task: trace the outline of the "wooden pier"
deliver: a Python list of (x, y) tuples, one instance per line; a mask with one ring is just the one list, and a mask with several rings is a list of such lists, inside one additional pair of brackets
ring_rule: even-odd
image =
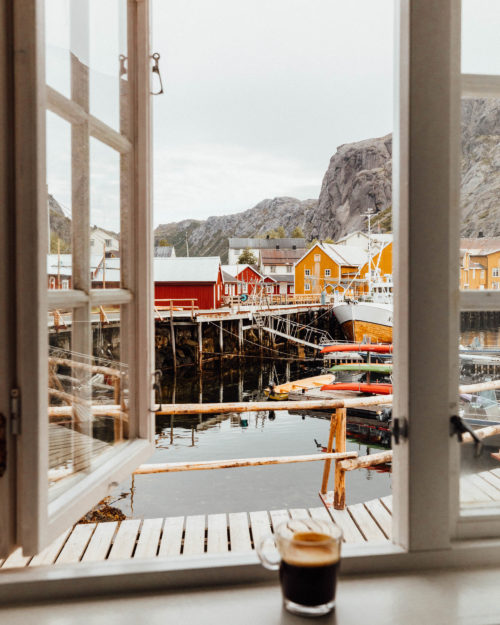
[[(323, 506), (311, 508), (200, 515), (147, 519), (134, 519), (109, 522), (78, 524), (70, 528), (39, 554), (33, 557), (24, 557), (19, 548), (4, 561), (0, 561), (0, 571), (21, 567), (88, 562), (174, 556), (252, 552), (260, 538), (273, 530), (282, 522), (290, 518), (316, 518), (333, 521), (343, 529), (345, 544), (373, 544), (390, 542), (392, 534), (392, 495), (362, 503), (349, 505), (343, 510), (327, 510)], [(462, 507), (499, 505), (500, 501), (500, 468), (461, 477), (460, 483), (460, 498)]]

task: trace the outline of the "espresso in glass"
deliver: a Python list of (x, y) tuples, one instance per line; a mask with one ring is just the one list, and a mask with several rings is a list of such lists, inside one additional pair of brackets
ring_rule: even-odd
[(330, 603), (335, 599), (336, 582), (339, 563), (339, 554), (336, 549), (331, 549), (331, 537), (317, 532), (297, 532), (293, 537), (282, 556), (280, 567), (280, 580), (285, 600), (304, 606), (317, 606)]
[(315, 616), (326, 614), (334, 608), (337, 576), (340, 560), (342, 531), (330, 521), (308, 520), (291, 520), (280, 525), (273, 536), (265, 537), (257, 546), (257, 552), (264, 566), (270, 569), (279, 569), (279, 575), (285, 608), (292, 612), (304, 615)]

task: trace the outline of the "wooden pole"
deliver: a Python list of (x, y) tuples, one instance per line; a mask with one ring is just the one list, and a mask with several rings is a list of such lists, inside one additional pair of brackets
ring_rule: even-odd
[(222, 358), (224, 349), (223, 344), (223, 321), (219, 321), (219, 350), (220, 358), (221, 356)]
[(175, 374), (177, 366), (176, 359), (176, 353), (175, 332), (175, 328), (173, 320), (173, 308), (172, 301), (170, 301), (170, 323), (171, 337), (171, 341), (173, 361), (173, 366), (174, 372)]
[[(334, 487), (334, 508), (337, 510), (343, 510), (345, 507), (345, 470), (340, 467), (340, 463), (335, 462)], [(346, 449), (346, 409), (342, 408), (336, 410), (335, 453), (344, 453)]]
[(203, 362), (203, 349), (202, 328), (202, 322), (198, 322), (198, 367), (200, 371), (202, 370)]
[[(333, 442), (335, 433), (336, 417), (336, 411), (332, 413), (330, 421), (329, 437), (327, 447), (327, 453), (331, 453), (333, 448)], [(328, 482), (331, 466), (331, 459), (326, 459), (324, 466), (322, 482), (321, 491), (322, 495), (327, 493)]]
[(243, 347), (243, 320), (240, 318), (238, 321), (238, 349), (240, 357), (242, 355)]
[[(206, 470), (268, 465), (275, 464), (284, 464), (317, 461), (325, 461), (325, 454), (314, 455), (291, 456), (236, 459), (221, 460), (209, 461), (187, 462), (170, 463), (150, 464), (140, 465), (134, 472), (135, 475), (140, 474), (147, 474), (199, 470)], [(344, 453), (332, 453), (327, 455), (327, 459), (342, 459), (355, 458), (358, 452), (346, 452)]]
[(354, 459), (341, 461), (337, 463), (339, 467), (343, 472), (363, 468), (368, 468), (377, 465), (392, 462), (393, 454), (392, 450), (382, 452), (360, 457)]

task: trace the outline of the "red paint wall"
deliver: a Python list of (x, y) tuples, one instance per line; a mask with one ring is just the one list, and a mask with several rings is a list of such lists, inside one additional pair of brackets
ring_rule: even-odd
[(236, 278), (247, 283), (248, 283), (248, 293), (249, 295), (259, 288), (259, 284), (262, 280), (260, 274), (255, 271), (250, 267), (246, 267), (246, 268), (237, 274)]
[[(177, 302), (174, 300), (195, 300), (194, 305), (201, 309), (213, 309), (221, 306), (224, 293), (221, 270), (219, 269), (217, 283), (185, 283), (181, 284), (177, 283), (159, 282), (155, 282), (155, 300), (164, 299), (174, 299), (173, 306), (189, 306), (191, 302)], [(158, 305), (163, 305), (159, 301)]]

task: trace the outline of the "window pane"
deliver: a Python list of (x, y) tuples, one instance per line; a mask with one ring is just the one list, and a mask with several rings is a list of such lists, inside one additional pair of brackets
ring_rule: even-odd
[(500, 462), (498, 455), (500, 444), (500, 410), (498, 381), (500, 377), (500, 312), (482, 311), (480, 312), (463, 312), (461, 318), (462, 325), (460, 355), (461, 385), (460, 404), (460, 414), (468, 425), (475, 431), (480, 431), (487, 427), (492, 428), (491, 435), (484, 439), (481, 451), (470, 442), (461, 445), (461, 466), (460, 499), (462, 509), (477, 506), (497, 507), (500, 502)]
[[(128, 410), (127, 367), (120, 362), (120, 307), (106, 307), (92, 309), (91, 323), (79, 320), (83, 311), (61, 309), (48, 311), (49, 371), (49, 492), (51, 500), (99, 465), (116, 445), (128, 438)], [(89, 356), (81, 352), (82, 330), (89, 333), (92, 342)], [(75, 349), (80, 343), (80, 350)]]
[(92, 288), (120, 288), (120, 154), (97, 139), (90, 138), (90, 252)]
[(46, 80), (47, 84), (68, 98), (71, 98), (70, 69), (70, 0), (46, 0), (45, 5), (45, 20), (46, 28), (45, 32), (46, 46)]
[(500, 74), (500, 4), (495, 0), (462, 0), (462, 73)]
[(49, 289), (56, 289), (71, 288), (72, 268), (72, 254), (71, 171), (71, 125), (55, 114), (48, 111), (46, 116), (47, 174), (47, 180), (49, 231), (47, 270)]
[(126, 0), (89, 0), (90, 35), (90, 113), (116, 130), (120, 130), (121, 125), (120, 116), (120, 99), (121, 82), (127, 80), (127, 5)]

